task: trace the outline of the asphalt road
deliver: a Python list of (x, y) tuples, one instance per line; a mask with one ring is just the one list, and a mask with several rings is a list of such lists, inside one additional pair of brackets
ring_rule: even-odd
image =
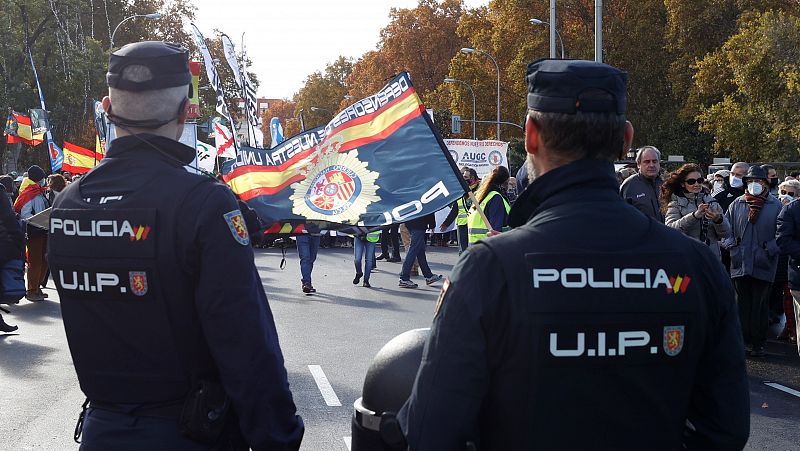
[[(295, 401), (307, 427), (302, 449), (310, 451), (348, 450), (353, 402), (360, 396), (365, 373), (372, 358), (387, 341), (404, 331), (429, 326), (440, 286), (426, 287), (421, 277), (416, 280), (421, 285), (416, 291), (397, 287), (399, 264), (378, 262), (378, 272), (372, 274), (372, 289), (353, 285), (352, 249), (321, 249), (312, 278), (317, 294), (307, 296), (300, 291), (299, 267), (295, 249), (287, 249), (287, 266), (280, 270), (281, 253), (279, 249), (256, 250), (256, 260), (276, 321)], [(83, 396), (78, 387), (60, 319), (56, 291), (47, 289), (51, 301), (10, 306), (13, 314), (4, 316), (8, 323), (20, 325), (19, 333), (0, 335), (0, 424), (4, 429), (0, 439), (3, 449), (26, 450), (76, 450), (72, 434)], [(771, 341), (767, 360), (748, 362), (751, 387), (751, 438), (747, 450), (798, 450), (800, 445), (800, 361), (793, 347)], [(448, 274), (457, 257), (455, 248), (427, 248), (434, 273)]]

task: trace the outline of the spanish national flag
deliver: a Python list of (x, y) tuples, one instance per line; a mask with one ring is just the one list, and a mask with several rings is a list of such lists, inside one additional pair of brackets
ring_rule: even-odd
[(64, 162), (62, 168), (65, 171), (76, 174), (86, 173), (90, 170), (103, 158), (103, 154), (84, 148), (68, 142), (64, 140), (63, 152), (64, 150)]
[(40, 144), (44, 141), (44, 134), (32, 135), (31, 119), (27, 116), (14, 112), (11, 113), (13, 119), (17, 124), (16, 134), (7, 134), (7, 143), (12, 144), (21, 143), (33, 146)]

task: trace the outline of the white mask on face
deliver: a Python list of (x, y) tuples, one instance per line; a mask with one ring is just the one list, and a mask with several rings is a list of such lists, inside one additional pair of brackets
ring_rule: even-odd
[(717, 191), (722, 189), (723, 186), (723, 182), (721, 181), (714, 181), (713, 184), (713, 191)]
[(756, 182), (749, 182), (747, 186), (747, 189), (749, 193), (755, 196), (759, 196), (763, 192), (764, 188), (760, 183)]
[(783, 204), (787, 204), (794, 200), (793, 196), (786, 194), (781, 194), (783, 195), (779, 195), (779, 199)]
[(741, 178), (731, 175), (730, 178), (730, 183), (731, 187), (738, 188), (743, 186), (743, 182)]

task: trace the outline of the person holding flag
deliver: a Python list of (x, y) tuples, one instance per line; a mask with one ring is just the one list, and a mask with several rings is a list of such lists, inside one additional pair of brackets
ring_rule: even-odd
[[(45, 300), (47, 296), (41, 289), (41, 285), (47, 275), (47, 231), (31, 225), (25, 224), (28, 263), (26, 300), (35, 301)], [(46, 175), (43, 169), (35, 164), (29, 168), (20, 188), (20, 193), (14, 204), (14, 210), (24, 222), (31, 217), (47, 209), (50, 205), (46, 197), (47, 190), (43, 183)]]

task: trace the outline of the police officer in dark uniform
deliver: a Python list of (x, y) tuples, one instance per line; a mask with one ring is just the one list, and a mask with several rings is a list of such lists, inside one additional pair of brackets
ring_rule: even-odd
[(411, 397), (397, 415), (411, 450), (489, 450), (682, 449), (742, 449), (749, 435), (749, 399), (743, 347), (730, 279), (707, 247), (639, 213), (619, 196), (612, 162), (631, 144), (634, 129), (625, 119), (627, 74), (611, 66), (588, 61), (542, 59), (528, 66), (528, 115), (525, 134), (529, 171), (535, 178), (515, 204), (510, 219), (515, 229), (475, 244), (462, 256), (444, 287)]
[(256, 268), (244, 220), (230, 189), (210, 178), (185, 171), (184, 165), (192, 161), (196, 150), (178, 142), (186, 117), (190, 79), (187, 49), (163, 42), (142, 42), (126, 45), (111, 55), (107, 79), (110, 94), (102, 101), (119, 137), (111, 142), (105, 159), (79, 182), (69, 185), (55, 201), (50, 222), (50, 264), (60, 297), (64, 325), (79, 382), (88, 399), (81, 450), (226, 450), (231, 449), (298, 450), (305, 427), (294, 405), (273, 318)]

